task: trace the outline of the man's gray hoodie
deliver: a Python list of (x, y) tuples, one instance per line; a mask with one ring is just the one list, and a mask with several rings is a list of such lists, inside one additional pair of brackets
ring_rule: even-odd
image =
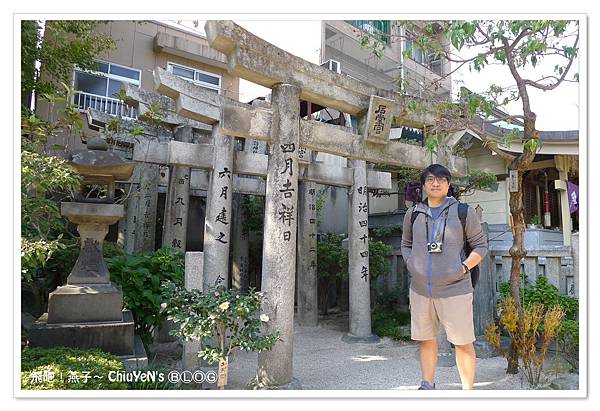
[[(441, 240), (446, 209), (448, 209), (447, 224), (441, 253), (429, 253), (427, 249), (426, 218), (429, 222), (430, 238), (433, 225), (433, 220), (428, 206), (424, 203), (419, 203), (414, 207), (408, 209), (404, 218), (401, 248), (402, 255), (409, 271), (412, 275), (411, 289), (418, 294), (433, 298), (442, 298), (466, 294), (473, 292), (470, 273), (463, 274), (462, 262), (466, 259), (464, 252), (463, 228), (458, 213), (458, 201), (452, 197), (446, 197), (441, 206), (441, 210), (435, 224), (436, 233), (438, 229), (438, 225), (442, 223), (439, 237)], [(482, 229), (480, 221), (474, 209), (469, 206), (467, 216), (465, 229), (468, 242), (474, 252), (483, 257), (487, 254), (488, 248), (487, 238)], [(416, 211), (417, 215), (413, 225), (411, 225), (411, 213)]]

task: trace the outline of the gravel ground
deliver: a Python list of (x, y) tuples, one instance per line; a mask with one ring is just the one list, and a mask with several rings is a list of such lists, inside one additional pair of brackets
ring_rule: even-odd
[[(395, 341), (387, 337), (375, 344), (354, 343), (349, 345), (340, 338), (347, 332), (348, 322), (347, 313), (333, 313), (324, 318), (320, 318), (318, 327), (304, 327), (296, 325), (294, 329), (294, 378), (298, 380), (304, 390), (416, 390), (421, 378), (418, 357), (418, 344), (414, 342)], [(486, 359), (477, 359), (475, 390), (527, 390), (527, 384), (520, 375), (506, 375), (506, 361), (502, 356)], [(246, 390), (248, 382), (255, 377), (258, 353), (235, 352), (230, 358), (227, 390)], [(449, 367), (437, 367), (435, 381), (438, 390), (461, 390), (461, 384), (456, 365)], [(156, 361), (169, 369), (178, 369), (182, 366), (179, 359), (159, 356)], [(210, 387), (205, 384), (203, 389), (215, 389), (214, 385)]]
[[(300, 381), (303, 390), (413, 390), (417, 388), (421, 378), (418, 357), (418, 345), (414, 342), (398, 342), (386, 337), (376, 344), (346, 343), (340, 340), (347, 330), (347, 314), (330, 316), (326, 319), (321, 319), (317, 327), (304, 327), (296, 325), (294, 329), (294, 377)], [(505, 374), (506, 360), (500, 356), (488, 359), (478, 359), (475, 389), (508, 390), (526, 389), (519, 376)], [(257, 353), (236, 352), (230, 363), (227, 389), (244, 389), (249, 381), (255, 376), (257, 361)], [(461, 385), (457, 367), (438, 367), (436, 374), (436, 384), (438, 389), (449, 390), (461, 390)]]

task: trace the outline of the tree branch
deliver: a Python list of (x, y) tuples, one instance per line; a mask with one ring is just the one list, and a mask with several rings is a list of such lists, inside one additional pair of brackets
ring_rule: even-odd
[(481, 121), (485, 124), (493, 124), (501, 121), (505, 121), (511, 119), (515, 119), (519, 118), (520, 119), (525, 120), (525, 117), (522, 115), (509, 115), (507, 116), (490, 120), (483, 120)]
[[(564, 81), (566, 76), (570, 69), (572, 64), (574, 61), (576, 56), (570, 57), (567, 65), (561, 76), (555, 83), (547, 85), (543, 85), (531, 80), (524, 80), (524, 84), (546, 91), (555, 89), (556, 87)], [(579, 40), (579, 35), (577, 35), (573, 47), (576, 48)]]
[(483, 141), (486, 148), (490, 149), (492, 151), (508, 162), (511, 162), (517, 157), (505, 152), (498, 148), (498, 142), (495, 138), (488, 137), (488, 133), (482, 128), (475, 124), (470, 124), (475, 130)]
[[(518, 35), (510, 46), (509, 45), (507, 50), (506, 51), (508, 55), (524, 37), (531, 33), (531, 32), (530, 28), (527, 28), (524, 30)], [(508, 41), (504, 38), (503, 39), (505, 46), (508, 45)]]

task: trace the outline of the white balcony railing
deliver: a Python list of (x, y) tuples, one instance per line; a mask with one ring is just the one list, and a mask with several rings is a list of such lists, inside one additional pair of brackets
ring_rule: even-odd
[(137, 110), (133, 107), (128, 105), (117, 99), (92, 94), (83, 92), (78, 92), (74, 97), (73, 103), (77, 105), (80, 110), (84, 111), (91, 107), (92, 108), (114, 116), (120, 115), (122, 118), (129, 119), (137, 119), (138, 115)]

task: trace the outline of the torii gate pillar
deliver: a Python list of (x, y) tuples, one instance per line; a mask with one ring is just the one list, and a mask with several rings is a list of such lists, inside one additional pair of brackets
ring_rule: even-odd
[(266, 333), (279, 332), (281, 341), (276, 342), (272, 350), (260, 352), (258, 356), (257, 383), (259, 387), (298, 388), (299, 382), (293, 379), (293, 333), (296, 257), (297, 207), (298, 179), (299, 171), (298, 167), (300, 90), (297, 86), (286, 84), (279, 84), (273, 87), (272, 102), (274, 113), (274, 123), (267, 174), (265, 209), (262, 278), (261, 290), (266, 293), (266, 302), (263, 310), (269, 316)]

